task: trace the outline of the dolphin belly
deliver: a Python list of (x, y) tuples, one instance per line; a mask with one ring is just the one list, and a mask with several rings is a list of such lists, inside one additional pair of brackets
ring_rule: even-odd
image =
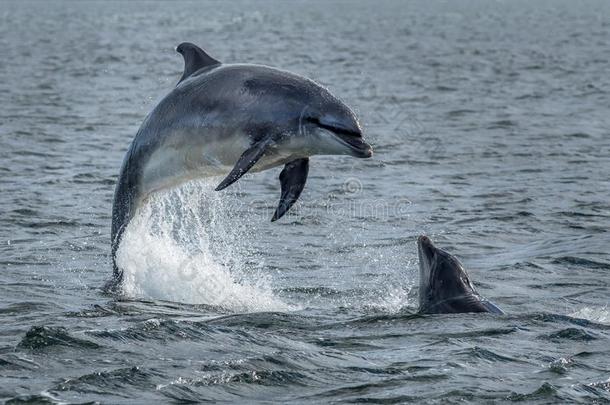
[[(147, 159), (142, 168), (141, 178), (139, 186), (141, 199), (154, 192), (178, 186), (190, 180), (224, 175), (233, 167), (234, 163), (239, 157), (241, 152), (249, 146), (247, 140), (242, 136), (233, 136), (220, 139), (214, 136), (205, 136), (199, 135), (195, 137), (191, 137), (190, 142), (168, 143), (154, 150)], [(185, 136), (172, 134), (168, 139), (185, 139)], [(192, 142), (193, 139), (202, 142)]]
[[(235, 163), (240, 157), (242, 152), (248, 148), (250, 143), (247, 136), (238, 133), (228, 136), (207, 135), (204, 143), (192, 142), (192, 139), (200, 140), (203, 136), (190, 137), (191, 142), (178, 143), (174, 142), (166, 144), (152, 152), (143, 166), (139, 188), (139, 196), (137, 205), (149, 195), (154, 192), (179, 186), (188, 181), (200, 178), (206, 178), (226, 175), (233, 167)], [(288, 162), (301, 157), (300, 155), (284, 152), (280, 150), (269, 150), (264, 156), (255, 163), (250, 172), (258, 172), (282, 165)], [(179, 139), (188, 137), (172, 134), (169, 139)]]

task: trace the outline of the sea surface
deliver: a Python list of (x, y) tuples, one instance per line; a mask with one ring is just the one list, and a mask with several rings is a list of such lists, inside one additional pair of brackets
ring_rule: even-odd
[[(610, 403), (610, 1), (493, 1), (249, 2), (112, 2), (0, 1), (0, 402), (130, 404), (219, 402), (344, 403)], [(184, 63), (173, 47), (184, 41), (194, 42), (225, 63), (257, 63), (279, 67), (316, 79), (354, 108), (376, 153), (372, 159), (331, 156), (312, 157), (308, 182), (297, 206), (277, 223), (269, 222), (279, 198), (279, 168), (246, 176), (222, 193), (212, 191), (221, 178), (199, 180), (154, 196), (132, 223), (119, 253), (127, 274), (121, 295), (105, 294), (101, 287), (111, 278), (110, 229), (113, 190), (124, 154), (145, 116), (178, 81)], [(422, 233), (461, 259), (481, 293), (506, 311), (504, 317), (483, 314), (417, 315), (418, 269), (415, 239)]]

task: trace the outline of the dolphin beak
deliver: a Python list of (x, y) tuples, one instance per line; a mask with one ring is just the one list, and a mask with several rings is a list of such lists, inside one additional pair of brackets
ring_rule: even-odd
[(434, 255), (434, 247), (430, 239), (423, 235), (417, 239), (419, 266), (419, 294), (420, 308), (425, 302), (425, 298), (426, 292), (430, 284), (430, 280)]
[(433, 246), (432, 241), (425, 235), (420, 235), (418, 238), (418, 246), (422, 247), (423, 246)]
[(371, 146), (361, 137), (357, 137), (353, 135), (348, 135), (341, 133), (335, 132), (336, 136), (349, 146), (353, 156), (360, 158), (369, 158), (373, 155), (373, 151)]
[(346, 119), (342, 119), (330, 114), (326, 114), (317, 119), (311, 120), (320, 127), (332, 132), (337, 138), (349, 148), (352, 155), (359, 158), (370, 158), (373, 154), (372, 147), (363, 139), (361, 127), (355, 117), (350, 116)]
[(431, 262), (434, 254), (435, 247), (431, 240), (426, 235), (422, 235), (418, 237), (417, 245), (418, 243), (418, 253), (420, 265), (420, 269), (424, 265), (429, 268)]

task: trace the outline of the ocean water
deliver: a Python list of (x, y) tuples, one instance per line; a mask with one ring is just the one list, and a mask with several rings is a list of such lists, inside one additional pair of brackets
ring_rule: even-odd
[[(303, 2), (0, 2), (0, 403), (194, 403), (203, 401), (322, 403), (610, 403), (610, 12), (606, 1), (459, 1)], [(122, 295), (106, 295), (101, 288), (112, 274), (109, 239), (113, 190), (124, 153), (148, 111), (173, 88), (182, 72), (182, 58), (173, 49), (182, 41), (194, 42), (225, 63), (260, 63), (291, 70), (319, 81), (357, 111), (376, 154), (367, 160), (333, 156), (312, 158), (309, 180), (297, 206), (280, 222), (269, 222), (279, 196), (278, 169), (246, 176), (221, 194), (212, 190), (220, 179), (204, 179), (154, 196), (130, 226), (118, 255), (127, 272)], [(481, 293), (504, 309), (506, 316), (475, 314), (418, 316), (416, 236), (424, 233), (461, 259)]]

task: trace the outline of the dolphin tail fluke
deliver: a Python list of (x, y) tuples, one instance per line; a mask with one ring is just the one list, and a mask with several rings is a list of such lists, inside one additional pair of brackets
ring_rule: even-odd
[(309, 168), (309, 158), (302, 158), (290, 162), (286, 164), (279, 177), (281, 184), (281, 197), (280, 202), (271, 220), (272, 222), (277, 220), (283, 216), (292, 206), (298, 199), (305, 185), (307, 179)]
[(244, 152), (238, 160), (234, 167), (226, 178), (217, 186), (215, 190), (218, 191), (222, 190), (236, 181), (251, 169), (254, 165), (264, 154), (269, 144), (269, 140), (263, 140), (256, 143)]

